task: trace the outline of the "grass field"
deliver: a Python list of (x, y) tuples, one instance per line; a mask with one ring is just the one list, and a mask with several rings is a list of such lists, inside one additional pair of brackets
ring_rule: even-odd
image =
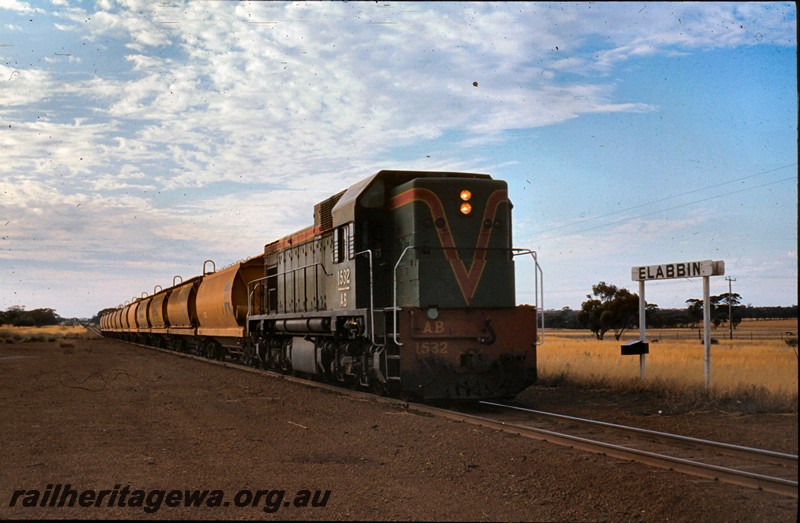
[[(796, 336), (798, 332), (798, 320), (756, 320), (748, 319), (741, 322), (733, 332), (733, 339), (754, 341), (761, 340), (782, 340), (788, 331)], [(701, 323), (697, 328), (647, 329), (648, 340), (701, 340), (703, 328)], [(560, 330), (552, 330), (560, 337), (576, 339), (593, 338), (593, 334), (587, 330)], [(720, 340), (730, 340), (730, 331), (727, 325), (721, 325), (718, 329), (711, 329), (711, 337)], [(625, 331), (621, 341), (627, 341), (639, 339), (639, 330), (635, 329)], [(613, 331), (605, 334), (613, 340)]]
[(17, 327), (9, 325), (4, 325), (0, 327), (0, 343), (50, 342), (69, 343), (64, 340), (77, 339), (84, 339), (93, 336), (84, 326), (57, 326), (35, 327)]
[(721, 329), (712, 330), (712, 338), (718, 341), (711, 345), (711, 389), (705, 387), (704, 347), (695, 330), (685, 329), (647, 330), (650, 351), (645, 360), (646, 375), (643, 381), (640, 377), (640, 360), (638, 356), (621, 356), (620, 344), (638, 338), (638, 330), (616, 341), (612, 335), (597, 341), (589, 331), (547, 330), (545, 344), (538, 349), (539, 377), (546, 383), (568, 382), (585, 386), (629, 390), (658, 390), (683, 396), (728, 401), (751, 401), (755, 410), (797, 410), (798, 394), (798, 352), (782, 340), (786, 332), (797, 333), (797, 322), (793, 320), (744, 322), (735, 332), (733, 340), (725, 339), (729, 331)]

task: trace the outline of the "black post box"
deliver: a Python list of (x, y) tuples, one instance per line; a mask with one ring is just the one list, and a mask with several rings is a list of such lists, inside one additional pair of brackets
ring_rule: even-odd
[(621, 345), (621, 355), (641, 355), (649, 353), (649, 344), (640, 340), (631, 342)]

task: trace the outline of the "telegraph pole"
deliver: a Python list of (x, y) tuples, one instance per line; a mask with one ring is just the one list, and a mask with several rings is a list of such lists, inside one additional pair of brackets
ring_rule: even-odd
[(733, 339), (733, 329), (732, 306), (732, 282), (737, 280), (731, 277), (726, 277), (725, 279), (729, 284), (728, 306), (729, 312), (728, 310), (729, 334), (729, 339)]

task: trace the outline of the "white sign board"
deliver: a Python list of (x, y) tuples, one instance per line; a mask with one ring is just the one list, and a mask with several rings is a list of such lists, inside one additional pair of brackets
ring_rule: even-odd
[(702, 261), (698, 261), (638, 267), (632, 267), (632, 281), (658, 280), (667, 279), (701, 277), (724, 275), (724, 261), (719, 261), (706, 260)]
[[(639, 281), (639, 310), (640, 342), (646, 342), (646, 319), (645, 282), (649, 280), (655, 280), (698, 277), (703, 277), (703, 292), (704, 352), (706, 387), (710, 387), (710, 373), (711, 369), (710, 354), (710, 276), (724, 275), (725, 271), (724, 261), (704, 260), (700, 261), (636, 267), (632, 267), (632, 280)], [(641, 380), (645, 379), (645, 354), (641, 353), (640, 358), (640, 366)]]

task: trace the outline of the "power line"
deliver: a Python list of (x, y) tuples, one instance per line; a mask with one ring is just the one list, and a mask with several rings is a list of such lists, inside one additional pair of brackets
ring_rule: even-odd
[[(759, 185), (719, 194), (682, 204), (650, 212), (628, 217), (618, 221), (602, 224), (571, 232), (570, 234), (575, 234), (613, 225), (624, 223), (635, 219), (685, 207), (711, 200), (784, 182), (797, 179), (795, 177), (789, 177)], [(552, 231), (611, 216), (639, 208), (651, 205), (704, 190), (718, 187), (778, 170), (798, 164), (795, 163), (776, 169), (730, 181), (687, 192), (642, 204), (604, 215), (578, 221), (548, 229), (542, 232), (547, 233)], [(538, 240), (547, 240), (556, 238), (556, 236), (544, 236)]]
[[(797, 162), (789, 164), (739, 178), (722, 182), (692, 190), (669, 196), (623, 209), (598, 216), (594, 216), (586, 218), (540, 231), (542, 233), (546, 233), (592, 221), (598, 220), (644, 207), (648, 207), (663, 202), (691, 194), (717, 188), (746, 180), (792, 167), (797, 167)], [(652, 213), (640, 215), (641, 216), (647, 216), (656, 212), (661, 212), (682, 207), (720, 197), (752, 189), (757, 189), (765, 185), (758, 186), (722, 194), (686, 204), (668, 208)], [(767, 185), (784, 182), (793, 178), (787, 178), (764, 184)], [(621, 222), (614, 222), (606, 225), (613, 225)], [(605, 225), (601, 225), (600, 227), (605, 227)]]

